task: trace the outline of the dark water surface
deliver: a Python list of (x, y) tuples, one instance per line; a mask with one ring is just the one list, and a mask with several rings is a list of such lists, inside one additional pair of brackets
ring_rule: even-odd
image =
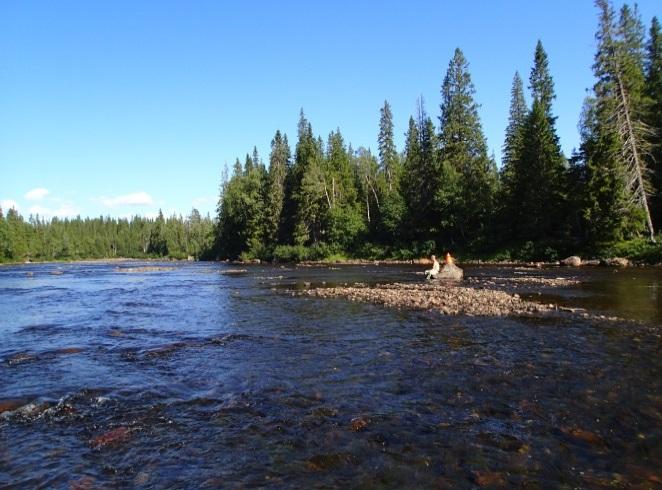
[(121, 269), (141, 265), (133, 262), (124, 264), (52, 264), (0, 267), (0, 487), (85, 488), (124, 486), (143, 488), (326, 487), (506, 487), (542, 488), (574, 487), (659, 488), (662, 464), (662, 400), (660, 324), (662, 320), (662, 275), (659, 269), (552, 269), (529, 271), (504, 268), (466, 268), (467, 276), (512, 278), (529, 276), (578, 278), (582, 284), (561, 289), (523, 287), (520, 293), (536, 300), (580, 307), (625, 321), (591, 320), (571, 315), (561, 318), (507, 318), (447, 317), (434, 313), (391, 310), (374, 305), (292, 296), (287, 289), (356, 282), (420, 281), (416, 268), (361, 266), (307, 268), (256, 266), (239, 275), (222, 275), (230, 266), (215, 264), (161, 264), (172, 269), (128, 273)]

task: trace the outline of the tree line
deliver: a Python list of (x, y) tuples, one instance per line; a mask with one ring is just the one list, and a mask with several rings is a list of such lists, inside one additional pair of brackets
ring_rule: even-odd
[(0, 261), (57, 260), (99, 258), (134, 258), (167, 257), (180, 259), (193, 258), (208, 258), (212, 248), (214, 224), (209, 216), (203, 218), (195, 208), (185, 219), (179, 216), (164, 217), (161, 211), (155, 219), (136, 216), (130, 219), (96, 218), (53, 219), (48, 221), (35, 216), (26, 221), (15, 209), (8, 209), (6, 216), (0, 208)]
[(564, 254), (583, 250), (592, 253), (612, 244), (640, 237), (655, 242), (655, 226), (662, 222), (662, 45), (659, 20), (654, 17), (647, 33), (636, 6), (625, 4), (616, 11), (608, 0), (595, 0), (599, 15), (594, 63), (595, 84), (585, 101), (579, 126), (582, 144), (569, 157), (562, 153), (556, 128), (554, 83), (545, 49), (538, 40), (527, 84), (531, 102), (527, 105), (523, 78), (515, 72), (510, 93), (510, 109), (500, 169), (488, 151), (467, 59), (459, 48), (454, 51), (441, 85), (441, 102), (436, 117), (430, 116), (422, 98), (417, 101), (415, 114), (409, 117), (403, 149), (395, 148), (393, 114), (387, 100), (380, 111), (377, 155), (364, 147), (353, 148), (337, 128), (322, 140), (301, 109), (294, 148), (280, 130), (275, 132), (266, 163), (254, 148), (242, 161), (237, 159), (231, 174), (223, 173), (216, 219), (202, 218), (195, 209), (189, 217), (115, 219), (111, 218), (42, 220), (31, 216), (26, 222), (15, 210), (0, 211), (0, 260), (121, 257), (230, 258), (281, 260), (317, 259), (343, 256), (408, 258), (445, 250), (457, 251), (463, 256), (524, 259), (555, 259)]
[(548, 57), (541, 42), (537, 43), (528, 80), (531, 104), (526, 104), (523, 78), (515, 72), (510, 95), (511, 101), (500, 170), (488, 152), (467, 60), (461, 50), (456, 48), (441, 85), (441, 105), (436, 121), (428, 114), (423, 100), (419, 98), (416, 114), (409, 118), (404, 149), (399, 153), (394, 143), (393, 114), (387, 100), (380, 112), (377, 156), (365, 148), (348, 146), (338, 128), (324, 140), (315, 134), (302, 109), (299, 119), (296, 144), (292, 153), (287, 136), (277, 130), (272, 140), (268, 168), (255, 150), (236, 162), (231, 176), (223, 178), (219, 200), (215, 252), (220, 257), (282, 259), (320, 258), (347, 253), (360, 256), (414, 256), (441, 249), (460, 250), (465, 254), (554, 259), (568, 251), (591, 249), (642, 235), (655, 242), (654, 224), (662, 220), (662, 144), (662, 44), (658, 19), (653, 17), (647, 37), (637, 8), (624, 4), (617, 12), (607, 0), (596, 0), (600, 18), (596, 34), (597, 50), (593, 67), (596, 81), (581, 113), (581, 147), (568, 157), (561, 152), (553, 107), (555, 92)]

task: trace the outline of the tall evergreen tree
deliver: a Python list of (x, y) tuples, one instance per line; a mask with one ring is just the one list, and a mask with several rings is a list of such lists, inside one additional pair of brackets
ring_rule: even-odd
[(518, 205), (518, 211), (514, 222), (515, 236), (522, 240), (534, 241), (546, 239), (561, 239), (564, 234), (564, 217), (566, 201), (566, 161), (562, 154), (555, 128), (555, 118), (552, 114), (552, 102), (555, 97), (552, 77), (549, 71), (547, 54), (539, 40), (536, 46), (533, 65), (530, 78), (530, 85), (533, 101), (532, 108), (522, 129), (522, 148), (518, 160), (514, 162), (513, 186)]
[(645, 72), (646, 76), (646, 95), (649, 100), (646, 121), (650, 128), (650, 142), (651, 148), (649, 164), (652, 174), (653, 193), (651, 198), (653, 222), (659, 227), (662, 222), (662, 31), (657, 17), (653, 17), (650, 28), (646, 54)]
[[(455, 212), (455, 228), (450, 235), (451, 239), (470, 244), (483, 235), (493, 213), (497, 178), (494, 163), (487, 155), (487, 146), (478, 114), (478, 105), (474, 99), (475, 90), (468, 68), (468, 63), (461, 50), (457, 48), (451, 60), (441, 88), (442, 96), (439, 139), (443, 164), (456, 172), (460, 178), (456, 185), (451, 178), (446, 178), (435, 184), (445, 204), (449, 202), (449, 197), (455, 193), (455, 210), (445, 210), (443, 214)], [(452, 182), (456, 189), (447, 189)]]
[(319, 139), (314, 138), (311, 125), (301, 109), (298, 127), (298, 140), (295, 151), (295, 160), (291, 174), (291, 184), (294, 215), (292, 230), (293, 243), (300, 245), (317, 242), (321, 239), (325, 210), (325, 206), (328, 210), (328, 200), (325, 191), (323, 142)]
[(408, 211), (408, 229), (415, 239), (432, 239), (430, 228), (438, 224), (435, 218), (434, 196), (438, 186), (439, 174), (437, 151), (437, 140), (434, 126), (431, 119), (426, 113), (423, 100), (419, 98), (417, 120), (410, 118), (409, 127), (406, 137), (405, 152), (405, 161), (403, 171), (403, 189)]
[(155, 224), (151, 230), (149, 246), (149, 252), (157, 255), (164, 256), (168, 254), (168, 246), (167, 241), (165, 219), (161, 209), (160, 208)]
[[(601, 14), (597, 33), (598, 47), (594, 69), (597, 81), (594, 87), (598, 139), (609, 142), (610, 151), (598, 160), (594, 155), (588, 154), (587, 159), (591, 161), (592, 172), (588, 176), (590, 186), (591, 180), (606, 181), (599, 173), (617, 170), (621, 180), (615, 183), (619, 188), (611, 190), (616, 195), (621, 195), (620, 186), (625, 187), (628, 204), (614, 209), (604, 209), (604, 213), (616, 213), (623, 215), (623, 219), (614, 220), (614, 225), (628, 224), (627, 228), (636, 227), (637, 216), (643, 215), (650, 239), (654, 241), (654, 230), (647, 199), (648, 186), (646, 164), (644, 157), (648, 151), (644, 120), (646, 101), (644, 94), (642, 27), (637, 15), (626, 6), (621, 9), (618, 21), (608, 0), (595, 0)], [(619, 236), (627, 231), (624, 229), (605, 234)], [(595, 207), (593, 202), (587, 207)]]
[(586, 183), (583, 190), (582, 212), (584, 219), (584, 237), (592, 242), (610, 242), (623, 239), (632, 229), (634, 211), (629, 201), (625, 181), (624, 169), (615, 157), (619, 152), (619, 143), (618, 136), (605, 119), (604, 108), (592, 97), (585, 101), (580, 128), (582, 138), (581, 151), (581, 159), (583, 160), (586, 174)]
[(513, 79), (511, 90), (511, 96), (508, 125), (506, 129), (504, 144), (502, 150), (502, 156), (503, 174), (506, 181), (508, 181), (510, 174), (514, 171), (513, 164), (519, 159), (522, 148), (522, 130), (525, 124), (526, 118), (529, 111), (525, 99), (522, 79), (517, 71)]
[(282, 233), (283, 211), (285, 203), (286, 178), (291, 156), (287, 135), (282, 135), (278, 129), (274, 137), (271, 142), (271, 149), (267, 189), (266, 196), (265, 221), (265, 240), (267, 245), (271, 246), (275, 245)]
[(393, 118), (389, 102), (385, 101), (383, 106), (380, 110), (380, 119), (378, 140), (379, 150), (379, 154), (381, 169), (385, 174), (389, 192), (393, 190), (397, 172), (396, 168), (398, 157), (394, 141), (393, 126)]
[(543, 111), (551, 118), (551, 106), (552, 102), (555, 97), (553, 81), (549, 69), (548, 57), (543, 47), (542, 43), (539, 39), (536, 45), (534, 57), (534, 63), (530, 77), (530, 83), (529, 87), (534, 101), (537, 101)]
[(522, 79), (517, 71), (513, 79), (511, 90), (511, 95), (508, 125), (506, 129), (504, 144), (502, 148), (502, 160), (500, 198), (497, 205), (500, 217), (499, 223), (500, 229), (499, 235), (501, 240), (511, 240), (513, 236), (513, 230), (514, 218), (518, 215), (522, 190), (517, 188), (517, 183), (523, 183), (522, 179), (518, 177), (518, 164), (521, 160), (524, 141), (524, 130), (529, 110), (526, 104)]
[(9, 244), (8, 237), (7, 226), (3, 212), (2, 207), (0, 207), (0, 261), (2, 261), (9, 258)]

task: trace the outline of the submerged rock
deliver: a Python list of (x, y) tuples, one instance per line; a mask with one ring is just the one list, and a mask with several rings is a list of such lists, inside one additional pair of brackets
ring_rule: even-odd
[(362, 431), (363, 430), (368, 427), (370, 421), (367, 417), (359, 416), (361, 417), (356, 417), (351, 420), (351, 429), (356, 432)]
[(109, 431), (94, 438), (90, 441), (90, 445), (95, 448), (99, 448), (107, 446), (116, 445), (127, 441), (131, 436), (131, 432), (129, 428), (125, 427), (119, 427)]
[(15, 399), (8, 399), (0, 400), (0, 414), (7, 412), (12, 412), (17, 409), (28, 404), (28, 400), (24, 398), (19, 398)]

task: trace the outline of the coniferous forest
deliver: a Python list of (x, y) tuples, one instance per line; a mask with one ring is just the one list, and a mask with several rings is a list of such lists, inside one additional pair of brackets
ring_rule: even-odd
[[(235, 163), (230, 175), (224, 171), (216, 219), (202, 219), (195, 209), (189, 218), (122, 219), (24, 220), (15, 210), (6, 210), (0, 219), (0, 260), (154, 256), (294, 260), (352, 257), (371, 258), (410, 258), (448, 249), (465, 258), (556, 260), (569, 253), (606, 254), (619, 252), (659, 261), (661, 256), (655, 237), (656, 227), (662, 225), (662, 40), (657, 17), (646, 28), (636, 8), (625, 4), (617, 10), (606, 0), (597, 0), (598, 22), (593, 70), (596, 81), (585, 101), (579, 126), (582, 145), (571, 155), (563, 155), (556, 130), (554, 81), (542, 41), (537, 43), (527, 79), (515, 72), (510, 93), (510, 112), (502, 150), (502, 167), (488, 153), (468, 61), (459, 47), (455, 51), (442, 82), (440, 107), (429, 108), (420, 98), (406, 128), (404, 149), (394, 144), (394, 116), (387, 100), (379, 112), (377, 154), (347, 142), (338, 128), (324, 139), (314, 133), (312, 123), (300, 112), (295, 143), (277, 129), (267, 158), (261, 158), (256, 149)], [(526, 89), (532, 104), (526, 103)]]

